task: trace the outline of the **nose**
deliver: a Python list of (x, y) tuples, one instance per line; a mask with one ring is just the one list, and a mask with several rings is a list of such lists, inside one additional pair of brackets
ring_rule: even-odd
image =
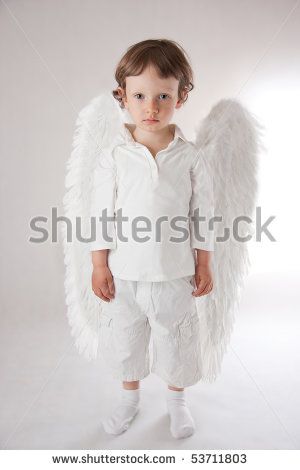
[(150, 99), (148, 103), (147, 110), (148, 114), (153, 115), (151, 114), (158, 113), (158, 105), (156, 101), (156, 99)]

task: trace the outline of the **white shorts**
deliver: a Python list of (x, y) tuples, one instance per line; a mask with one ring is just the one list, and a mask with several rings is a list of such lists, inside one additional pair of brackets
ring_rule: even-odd
[(114, 277), (115, 297), (109, 302), (101, 301), (99, 352), (111, 369), (113, 377), (125, 381), (135, 381), (140, 380), (150, 374), (149, 343), (151, 334), (153, 341), (153, 360), (151, 371), (162, 378), (169, 385), (177, 387), (186, 387), (197, 383), (201, 377), (201, 360), (199, 338), (199, 320), (196, 307), (196, 299), (191, 295), (194, 289), (193, 280), (195, 276), (191, 275), (172, 280), (156, 282), (123, 280)]

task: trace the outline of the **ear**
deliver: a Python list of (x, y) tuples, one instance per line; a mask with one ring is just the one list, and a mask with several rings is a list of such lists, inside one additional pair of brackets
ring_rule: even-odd
[(125, 106), (126, 108), (127, 102), (126, 97), (126, 93), (124, 89), (122, 87), (118, 86), (117, 88), (118, 94), (122, 99), (123, 103)]
[(175, 106), (176, 109), (178, 109), (183, 105), (185, 97), (187, 96), (188, 92), (187, 88), (186, 90), (185, 88), (181, 93), (181, 98), (179, 98)]

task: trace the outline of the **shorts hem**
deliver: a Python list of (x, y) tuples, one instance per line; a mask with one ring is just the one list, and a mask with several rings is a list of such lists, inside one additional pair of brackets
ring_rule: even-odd
[(152, 367), (151, 372), (158, 376), (165, 381), (168, 385), (180, 388), (183, 388), (188, 387), (194, 385), (200, 381), (202, 377), (202, 375), (191, 381), (188, 381), (183, 384), (178, 384), (171, 383), (174, 381), (169, 380), (166, 376), (157, 369), (154, 367)]
[(112, 374), (115, 379), (128, 382), (139, 381), (145, 378), (150, 374), (150, 370), (146, 370), (148, 371), (143, 372), (140, 374), (136, 374), (129, 376), (122, 376), (121, 374), (115, 373)]

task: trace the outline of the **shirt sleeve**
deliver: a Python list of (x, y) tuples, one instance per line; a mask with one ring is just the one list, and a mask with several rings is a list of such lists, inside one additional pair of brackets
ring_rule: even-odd
[[(197, 153), (194, 164), (191, 170), (191, 176), (192, 194), (190, 202), (190, 210), (189, 214), (190, 220), (190, 225), (191, 247), (195, 249), (199, 249), (209, 251), (214, 251), (214, 242), (213, 221), (212, 219), (214, 215), (214, 199), (213, 180), (207, 167), (207, 164), (202, 150)], [(191, 220), (192, 215), (196, 218), (201, 217), (200, 221)], [(211, 229), (209, 226), (209, 222), (211, 219)], [(201, 219), (205, 217), (205, 221)]]
[[(99, 155), (92, 177), (92, 186), (90, 211), (91, 229), (91, 240), (88, 244), (89, 251), (95, 251), (105, 249), (116, 249), (116, 238), (115, 221), (113, 220), (115, 216), (116, 179), (116, 170), (115, 163), (110, 152), (106, 152)], [(104, 217), (105, 220), (99, 220), (99, 217)], [(113, 219), (107, 220), (108, 217)]]

